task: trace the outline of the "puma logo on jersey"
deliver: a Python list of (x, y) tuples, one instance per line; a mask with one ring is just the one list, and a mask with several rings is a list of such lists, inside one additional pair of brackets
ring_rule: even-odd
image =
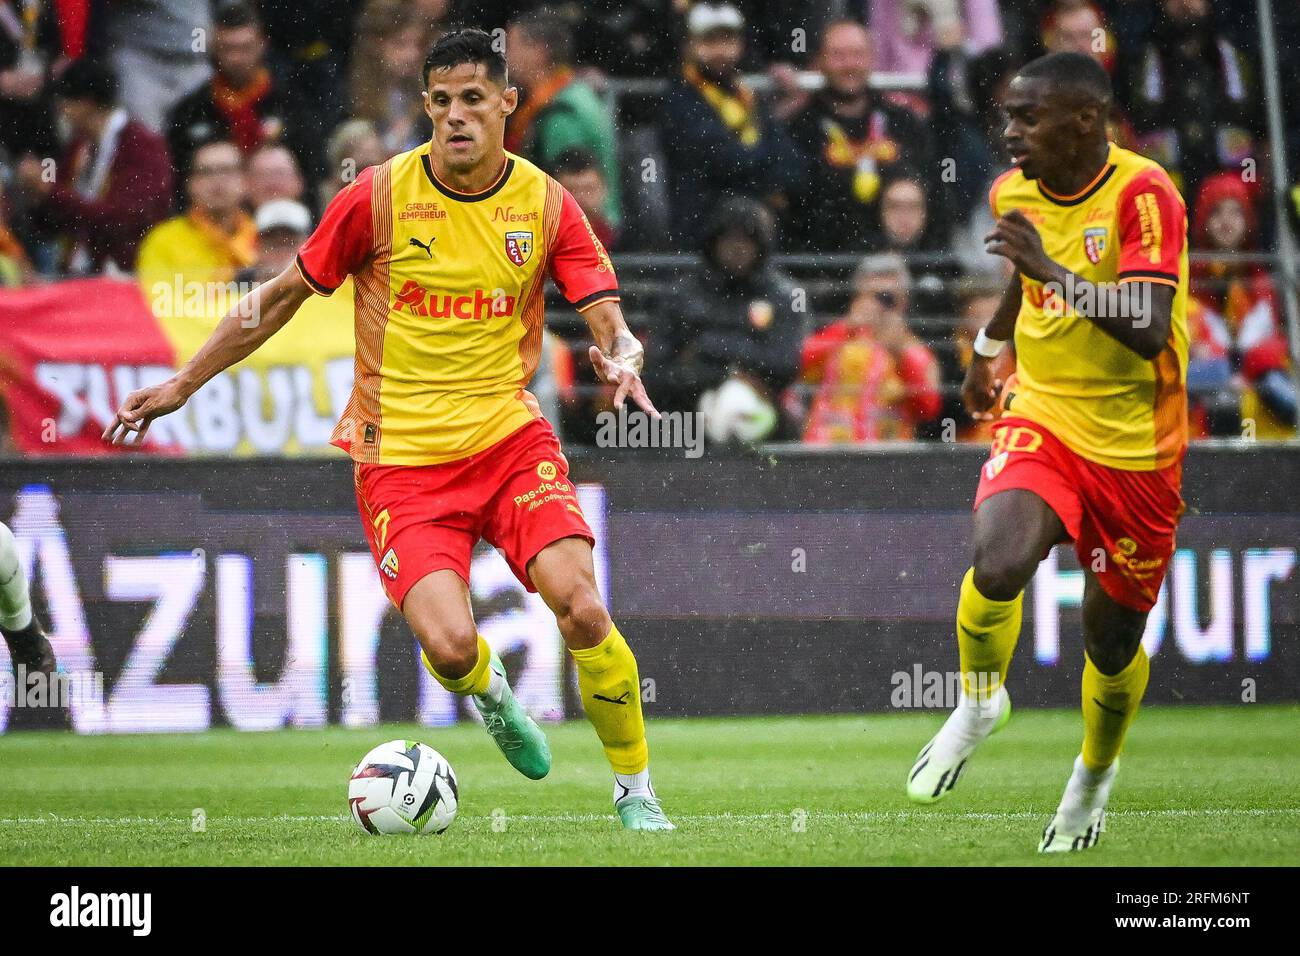
[(431, 237), (428, 243), (423, 242), (412, 236), (409, 241), (410, 245), (416, 246), (425, 250), (428, 257), (431, 259), (432, 255), (431, 246), (436, 241), (436, 237)]

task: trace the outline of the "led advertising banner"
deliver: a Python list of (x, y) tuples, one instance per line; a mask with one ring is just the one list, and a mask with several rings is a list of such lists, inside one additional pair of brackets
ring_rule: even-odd
[[(85, 733), (187, 731), (223, 724), (250, 730), (338, 723), (361, 727), (385, 720), (416, 720), (432, 725), (451, 723), (468, 712), (465, 701), (445, 691), (420, 665), (418, 645), (387, 599), (354, 512), (231, 511), (211, 506), (198, 492), (55, 492), (54, 486), (34, 484), (17, 489), (6, 521), (16, 534), (21, 560), (34, 584), (35, 608), (50, 632), (61, 667), (70, 677), (67, 690), (74, 729)], [(481, 544), (471, 565), (472, 597), (480, 633), (503, 655), (520, 701), (538, 715), (556, 720), (564, 715), (565, 652), (553, 617), (539, 597), (525, 590), (496, 551)], [(0, 724), (3, 728), (15, 701), (10, 662), (0, 644)], [(596, 532), (604, 509), (600, 487), (585, 484), (578, 496)]]
[[(442, 690), (420, 666), (415, 640), (383, 593), (354, 508), (347, 461), (211, 461), (129, 460), (0, 463), (0, 517), (15, 531), (38, 613), (48, 626), (67, 675), (73, 727), (86, 733), (198, 730), (217, 725), (253, 729), (416, 720), (433, 726), (473, 717), (465, 703)], [(584, 510), (596, 533), (598, 582), (638, 656), (647, 712), (665, 715), (849, 712), (951, 706), (957, 667), (952, 625), (958, 583), (969, 563), (970, 503), (981, 451), (942, 448), (856, 455), (607, 459), (578, 449), (570, 452)], [(1143, 640), (1153, 663), (1148, 699), (1154, 703), (1300, 700), (1300, 503), (1294, 495), (1300, 452), (1284, 447), (1254, 452), (1196, 449), (1189, 458), (1179, 547)], [(556, 719), (577, 714), (571, 667), (551, 615), (539, 597), (525, 591), (496, 552), (481, 544), (472, 567), (472, 599), (480, 632), (503, 655), (521, 700), (540, 717)], [(1076, 706), (1083, 653), (1078, 609), (1084, 580), (1071, 546), (1052, 551), (1027, 591), (1024, 628), (1010, 677), (1018, 706)], [(8, 661), (0, 650), (0, 729), (19, 703)]]

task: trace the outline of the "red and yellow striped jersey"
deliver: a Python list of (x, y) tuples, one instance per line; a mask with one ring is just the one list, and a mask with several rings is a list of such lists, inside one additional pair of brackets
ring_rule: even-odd
[(1114, 286), (1137, 280), (1174, 286), (1171, 331), (1165, 348), (1154, 361), (1145, 359), (1066, 306), (1045, 284), (1022, 276), (1022, 300), (1015, 331), (1017, 385), (1008, 397), (1009, 413), (1041, 422), (1079, 455), (1112, 468), (1153, 471), (1178, 461), (1187, 443), (1186, 371), (1188, 350), (1187, 309), (1188, 283), (1187, 218), (1184, 200), (1159, 164), (1111, 143), (1106, 164), (1093, 182), (1075, 196), (1058, 196), (1016, 168), (996, 179), (989, 198), (996, 217), (1018, 208), (1037, 228), (1048, 256), (1083, 279)]
[(499, 178), (489, 187), (472, 195), (459, 192), (436, 179), (426, 144), (366, 170), (336, 196), (298, 255), (297, 267), (314, 292), (328, 296), (350, 275), (355, 276), (355, 379), (351, 398), (331, 439), (359, 462), (407, 465), (435, 464), (464, 458), (490, 447), (541, 414), (525, 387), (536, 369), (542, 344), (544, 283), (548, 274), (579, 311), (619, 297), (613, 265), (571, 194), (532, 163), (507, 153)]

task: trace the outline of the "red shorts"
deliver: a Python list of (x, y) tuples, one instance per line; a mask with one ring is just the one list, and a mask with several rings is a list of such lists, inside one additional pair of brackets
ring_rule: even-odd
[(527, 564), (546, 546), (565, 537), (581, 537), (594, 545), (594, 537), (583, 515), (558, 440), (546, 419), (536, 419), (484, 451), (454, 462), (420, 466), (357, 464), (354, 470), (357, 500), (363, 526), (386, 593), (399, 609), (409, 588), (432, 571), (451, 569), (468, 582), (473, 548), (481, 537), (502, 552), (514, 574), (528, 591), (536, 591), (526, 572)]
[(1018, 417), (1004, 417), (994, 425), (990, 457), (982, 467), (975, 508), (992, 495), (1011, 489), (1027, 489), (1042, 498), (1060, 519), (1083, 567), (1093, 571), (1107, 594), (1119, 604), (1145, 613), (1154, 605), (1175, 547), (1176, 526), (1185, 506), (1180, 494), (1182, 461), (1158, 470), (1134, 471), (1111, 468), (1080, 457), (1040, 424)]

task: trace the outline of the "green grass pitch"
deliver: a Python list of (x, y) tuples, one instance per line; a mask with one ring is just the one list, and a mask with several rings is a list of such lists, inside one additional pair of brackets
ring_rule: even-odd
[[(624, 834), (611, 813), (609, 775), (591, 729), (581, 720), (547, 728), (556, 762), (547, 780), (531, 783), (510, 769), (478, 726), (439, 729), (408, 726), (249, 734), (223, 730), (196, 735), (101, 737), (32, 733), (0, 737), (0, 865), (666, 864), (1099, 865), (1277, 865), (1300, 860), (1300, 706), (1148, 707), (1135, 723), (1100, 846), (1086, 853), (1044, 858), (1033, 851), (1066, 779), (1082, 727), (1076, 711), (1019, 711), (1006, 730), (985, 744), (950, 797), (934, 807), (913, 807), (903, 794), (903, 780), (915, 753), (942, 720), (937, 714), (650, 721), (652, 760), (658, 792), (680, 829), (670, 834)], [(360, 832), (345, 812), (348, 771), (372, 745), (402, 736), (425, 741), (451, 759), (461, 782), (459, 818), (443, 836), (373, 838)], [(206, 832), (193, 832), (192, 812), (200, 807), (206, 815)]]

